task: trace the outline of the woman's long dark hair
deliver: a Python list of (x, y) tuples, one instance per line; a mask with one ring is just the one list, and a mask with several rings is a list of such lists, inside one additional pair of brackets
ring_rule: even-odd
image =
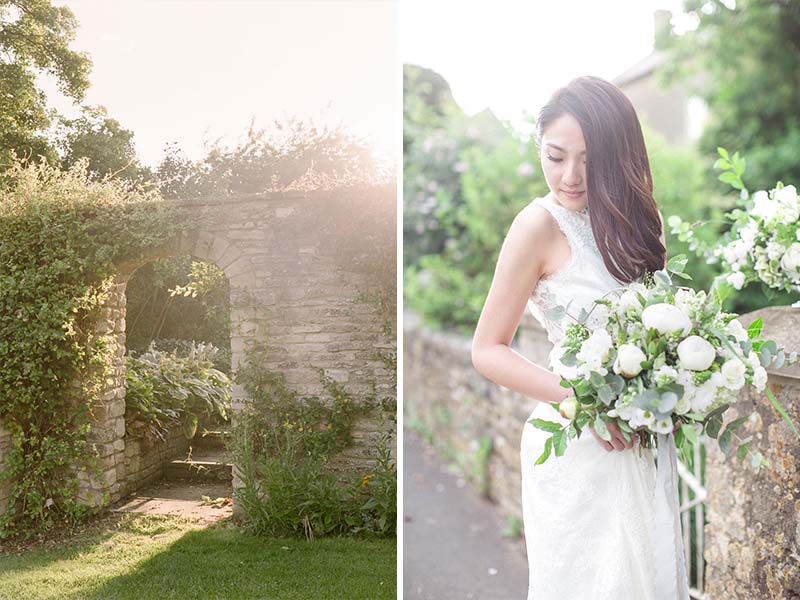
[(580, 123), (586, 146), (586, 186), (591, 226), (606, 267), (615, 278), (626, 283), (637, 279), (646, 273), (662, 269), (665, 263), (666, 249), (660, 241), (662, 227), (657, 207), (653, 197), (652, 177), (640, 124), (634, 108), (628, 98), (613, 84), (598, 77), (584, 76), (575, 79), (556, 91), (539, 113), (536, 128), (537, 143), (541, 144), (543, 132), (551, 122), (566, 113), (570, 114)]

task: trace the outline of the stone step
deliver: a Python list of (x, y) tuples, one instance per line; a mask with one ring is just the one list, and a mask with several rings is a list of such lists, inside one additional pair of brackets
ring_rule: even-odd
[(164, 466), (163, 478), (168, 481), (232, 481), (232, 466), (225, 451), (218, 449), (193, 448), (191, 453), (184, 458), (174, 460)]
[(230, 434), (229, 430), (220, 429), (218, 430), (204, 430), (197, 433), (191, 441), (191, 445), (196, 448), (213, 449), (225, 449), (225, 440)]

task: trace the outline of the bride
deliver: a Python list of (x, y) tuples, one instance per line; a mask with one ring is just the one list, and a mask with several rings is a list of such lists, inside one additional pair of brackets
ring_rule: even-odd
[[(575, 79), (555, 93), (539, 113), (536, 135), (542, 168), (550, 193), (529, 203), (513, 220), (501, 249), (493, 278), (474, 336), (471, 355), (475, 368), (488, 379), (539, 401), (530, 417), (567, 423), (551, 405), (574, 394), (560, 385), (561, 376), (530, 361), (509, 347), (526, 306), (545, 329), (554, 347), (550, 355), (550, 368), (565, 369), (558, 361), (560, 343), (569, 320), (613, 288), (643, 279), (644, 274), (664, 268), (666, 257), (662, 218), (653, 199), (651, 174), (640, 125), (632, 104), (616, 86), (602, 79), (588, 76)], [(570, 441), (564, 455), (534, 466), (549, 434), (525, 422), (521, 439), (522, 509), (529, 568), (528, 600), (688, 600), (688, 588), (675, 499), (667, 510), (657, 510), (656, 475), (653, 452), (625, 439), (619, 427), (610, 423), (611, 442), (605, 441), (587, 424), (580, 438)], [(565, 315), (559, 319), (552, 307), (569, 305)], [(598, 324), (590, 316), (589, 329)]]

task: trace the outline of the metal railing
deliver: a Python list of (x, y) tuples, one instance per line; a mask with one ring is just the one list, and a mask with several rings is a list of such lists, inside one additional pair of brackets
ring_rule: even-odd
[[(690, 578), (689, 585), (690, 597), (699, 600), (710, 600), (709, 596), (704, 592), (704, 539), (705, 505), (707, 494), (703, 479), (704, 455), (701, 451), (701, 445), (705, 445), (705, 436), (700, 435), (700, 444), (694, 446), (691, 469), (679, 459), (677, 463), (678, 474), (680, 478), (679, 489), (681, 520), (685, 559)], [(692, 521), (692, 513), (694, 517), (694, 527)]]

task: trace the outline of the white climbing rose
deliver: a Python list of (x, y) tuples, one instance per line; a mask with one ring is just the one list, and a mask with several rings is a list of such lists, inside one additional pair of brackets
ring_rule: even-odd
[(730, 274), (726, 277), (726, 281), (730, 284), (737, 290), (741, 290), (745, 283), (746, 279), (745, 274), (740, 271), (737, 271)]
[(709, 368), (713, 362), (716, 355), (715, 349), (708, 341), (697, 335), (692, 335), (680, 342), (677, 347), (677, 352), (681, 366), (685, 369), (695, 371), (703, 371)]
[(792, 243), (783, 255), (781, 259), (781, 266), (792, 280), (796, 281), (800, 280), (800, 243)]
[(674, 305), (665, 303), (658, 303), (645, 308), (642, 313), (642, 323), (649, 329), (655, 329), (663, 334), (670, 334), (676, 332), (680, 332), (685, 336), (691, 329), (691, 322), (687, 315)]

